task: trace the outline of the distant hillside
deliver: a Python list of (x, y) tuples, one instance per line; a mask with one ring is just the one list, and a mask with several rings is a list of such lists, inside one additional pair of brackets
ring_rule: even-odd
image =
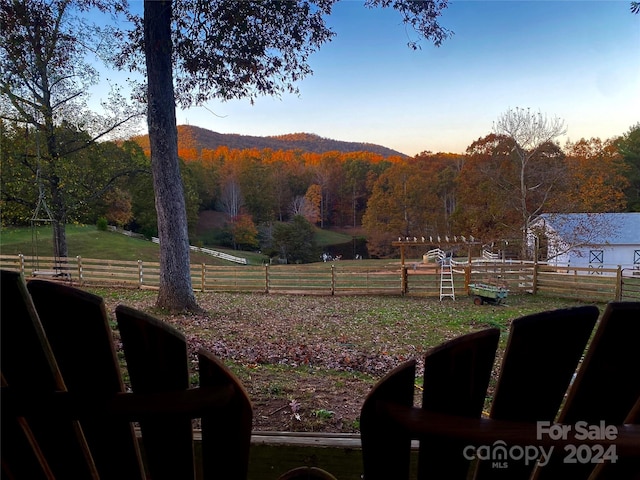
[[(350, 142), (340, 141), (324, 138), (314, 134), (304, 133), (297, 133), (277, 136), (265, 137), (231, 134), (222, 134), (199, 127), (181, 124), (178, 128), (180, 144), (189, 148), (204, 149), (215, 149), (220, 146), (225, 146), (231, 149), (246, 149), (301, 150), (306, 152), (321, 153), (329, 151), (352, 152), (363, 151), (375, 153), (386, 157), (393, 156), (407, 157), (407, 155), (383, 146), (368, 143)], [(146, 149), (148, 149), (148, 140), (147, 135), (133, 138)]]

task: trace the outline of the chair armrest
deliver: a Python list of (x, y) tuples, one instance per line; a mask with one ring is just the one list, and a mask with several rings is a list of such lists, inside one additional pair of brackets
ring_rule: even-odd
[(231, 384), (226, 386), (190, 388), (186, 390), (155, 393), (119, 393), (106, 395), (97, 393), (60, 391), (47, 393), (35, 392), (17, 392), (9, 386), (2, 386), (2, 408), (12, 412), (18, 416), (33, 416), (52, 415), (79, 420), (104, 415), (117, 417), (129, 421), (136, 421), (155, 416), (170, 416), (186, 418), (198, 418), (209, 410), (229, 405), (234, 397), (235, 389)]
[(562, 446), (570, 444), (600, 445), (604, 446), (615, 445), (618, 455), (640, 456), (640, 425), (632, 424), (614, 425), (616, 432), (615, 438), (576, 439), (574, 435), (575, 425), (566, 425), (571, 428), (565, 438), (553, 439), (547, 434), (539, 430), (539, 423), (496, 420), (488, 418), (470, 418), (428, 411), (418, 408), (384, 402), (378, 402), (379, 413), (390, 420), (399, 431), (413, 439), (430, 436), (467, 441), (471, 444), (489, 444), (501, 440), (508, 444), (547, 446)]

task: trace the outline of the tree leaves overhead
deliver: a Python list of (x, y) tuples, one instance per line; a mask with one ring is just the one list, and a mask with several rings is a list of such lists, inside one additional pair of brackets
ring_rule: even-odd
[[(324, 24), (323, 15), (330, 14), (331, 2), (324, 2), (320, 5), (312, 6), (306, 2), (284, 2), (279, 0), (251, 1), (222, 0), (209, 2), (194, 0), (178, 0), (173, 3), (173, 48), (176, 103), (185, 108), (195, 104), (200, 104), (214, 96), (222, 99), (245, 98), (253, 99), (259, 95), (278, 95), (284, 92), (297, 92), (295, 83), (312, 72), (307, 62), (309, 55), (334, 35)], [(141, 31), (141, 19), (131, 15), (135, 28), (129, 32), (131, 43), (126, 45), (120, 63), (137, 70), (142, 64), (139, 53), (142, 45)]]
[(77, 69), (78, 47), (72, 37), (61, 28), (61, 22), (67, 14), (65, 4), (46, 4), (38, 2), (13, 2), (3, 1), (1, 5), (2, 21), (1, 29), (3, 34), (0, 56), (2, 103), (2, 118), (14, 121), (26, 121), (34, 125), (42, 125), (41, 109), (73, 103), (74, 98), (81, 96), (82, 90), (78, 85), (89, 85), (94, 77), (94, 69), (88, 64), (84, 70)]
[[(448, 4), (448, 0), (366, 0), (365, 5), (371, 8), (376, 7), (393, 8), (401, 13), (404, 23), (411, 26), (417, 33), (425, 39), (432, 41), (435, 46), (440, 46), (444, 41), (452, 36), (453, 32), (443, 27), (438, 23), (438, 19), (441, 15), (443, 10), (447, 8)], [(418, 40), (410, 40), (407, 45), (414, 50), (420, 48)]]
[[(176, 103), (183, 108), (201, 104), (214, 97), (225, 100), (247, 98), (251, 101), (262, 95), (278, 96), (284, 93), (299, 93), (296, 83), (313, 72), (309, 63), (309, 56), (336, 35), (325, 23), (325, 17), (331, 14), (332, 6), (338, 0), (294, 1), (270, 0), (257, 1), (217, 0), (212, 1), (192, 0), (175, 0), (173, 4), (173, 53)], [(370, 0), (364, 3), (369, 7), (390, 7), (399, 11), (404, 22), (409, 25), (421, 36), (439, 45), (452, 34), (438, 24), (438, 18), (448, 1), (382, 0)], [(118, 64), (139, 71), (145, 65), (140, 54), (143, 50), (142, 19), (134, 14), (128, 13), (133, 27), (128, 33)], [(418, 48), (418, 40), (408, 42), (411, 48)]]
[(39, 128), (43, 126), (43, 117), (54, 116), (57, 123), (63, 121), (81, 123), (89, 86), (97, 82), (97, 70), (86, 59), (87, 52), (99, 52), (102, 38), (81, 14), (91, 10), (121, 12), (125, 5), (122, 1), (87, 0), (75, 2), (64, 0), (47, 0), (21, 1), (1, 0), (0, 5), (0, 29), (2, 33), (0, 51), (0, 89), (2, 96), (0, 111), (2, 118), (13, 121), (26, 122)]
[[(81, 151), (92, 147), (95, 140), (113, 134), (140, 113), (135, 109), (129, 109), (117, 92), (112, 92), (111, 101), (116, 100), (118, 105), (104, 103), (105, 115), (99, 115), (88, 108), (89, 88), (98, 82), (98, 72), (88, 58), (104, 50), (103, 37), (98, 29), (88, 21), (86, 13), (94, 11), (120, 13), (126, 6), (126, 1), (86, 0), (1, 0), (0, 5), (0, 118), (7, 121), (10, 128), (18, 131), (24, 128), (25, 136), (35, 134), (35, 153), (21, 157), (29, 170), (36, 172), (37, 188), (48, 192), (55, 235), (55, 256), (65, 257), (67, 253), (65, 225), (75, 210), (85, 207), (70, 200), (80, 196), (81, 189), (65, 178), (71, 174), (67, 168), (75, 162), (82, 163), (86, 155)], [(91, 195), (101, 191), (89, 188)]]

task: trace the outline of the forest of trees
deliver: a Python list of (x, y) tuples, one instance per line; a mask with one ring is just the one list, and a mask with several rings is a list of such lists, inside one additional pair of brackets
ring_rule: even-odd
[[(312, 153), (299, 150), (204, 148), (195, 141), (188, 128), (179, 127), (179, 151), (190, 229), (194, 241), (276, 253), (273, 240), (284, 234), (280, 225), (296, 225), (301, 229), (301, 219), (320, 228), (349, 228), (366, 236), (369, 254), (378, 258), (398, 254), (389, 243), (398, 237), (459, 235), (473, 236), (487, 243), (521, 237), (519, 171), (513, 139), (493, 132), (473, 142), (463, 154), (424, 152), (412, 158), (382, 155), (365, 151)], [(615, 212), (640, 210), (640, 123), (619, 137), (606, 140), (594, 138), (561, 145), (551, 142), (538, 149), (523, 173), (531, 185), (527, 199), (529, 209), (538, 213), (561, 212)], [(108, 222), (152, 236), (157, 228), (149, 160), (145, 152), (144, 136), (135, 141), (98, 143), (58, 163), (58, 175), (65, 178), (63, 190), (69, 222), (94, 223), (103, 216)], [(6, 124), (2, 126), (1, 216), (3, 225), (28, 225), (38, 202), (38, 184), (51, 175), (45, 162), (36, 169), (37, 136), (27, 130)], [(216, 210), (224, 213), (228, 224), (196, 240), (195, 228), (200, 210)]]

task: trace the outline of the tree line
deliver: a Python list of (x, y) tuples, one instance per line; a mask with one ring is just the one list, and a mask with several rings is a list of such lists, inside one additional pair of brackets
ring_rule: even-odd
[[(524, 219), (551, 212), (615, 212), (640, 210), (640, 123), (619, 137), (605, 140), (590, 138), (560, 145), (551, 141), (539, 145), (523, 166), (513, 135), (493, 132), (473, 142), (463, 154), (423, 152), (411, 158), (387, 157), (369, 152), (338, 152), (312, 153), (296, 150), (200, 148), (184, 129), (179, 129), (178, 149), (191, 241), (282, 254), (286, 244), (282, 224), (297, 224), (297, 230), (308, 230), (304, 223), (322, 228), (349, 227), (366, 232), (369, 254), (383, 258), (397, 253), (390, 243), (398, 237), (472, 236), (488, 242), (520, 237)], [(59, 159), (54, 166), (38, 157), (39, 139), (33, 130), (2, 124), (2, 225), (28, 225), (40, 201), (51, 202), (53, 178), (64, 178), (64, 186), (59, 188), (67, 222), (95, 223), (102, 216), (113, 224), (152, 236), (158, 235), (149, 157), (142, 136), (125, 142), (100, 142)], [(228, 223), (196, 240), (195, 230), (200, 210), (216, 210), (224, 213)], [(58, 137), (69, 139), (70, 145), (87, 140), (87, 135), (62, 125)], [(315, 260), (315, 255), (295, 259), (304, 261)]]

